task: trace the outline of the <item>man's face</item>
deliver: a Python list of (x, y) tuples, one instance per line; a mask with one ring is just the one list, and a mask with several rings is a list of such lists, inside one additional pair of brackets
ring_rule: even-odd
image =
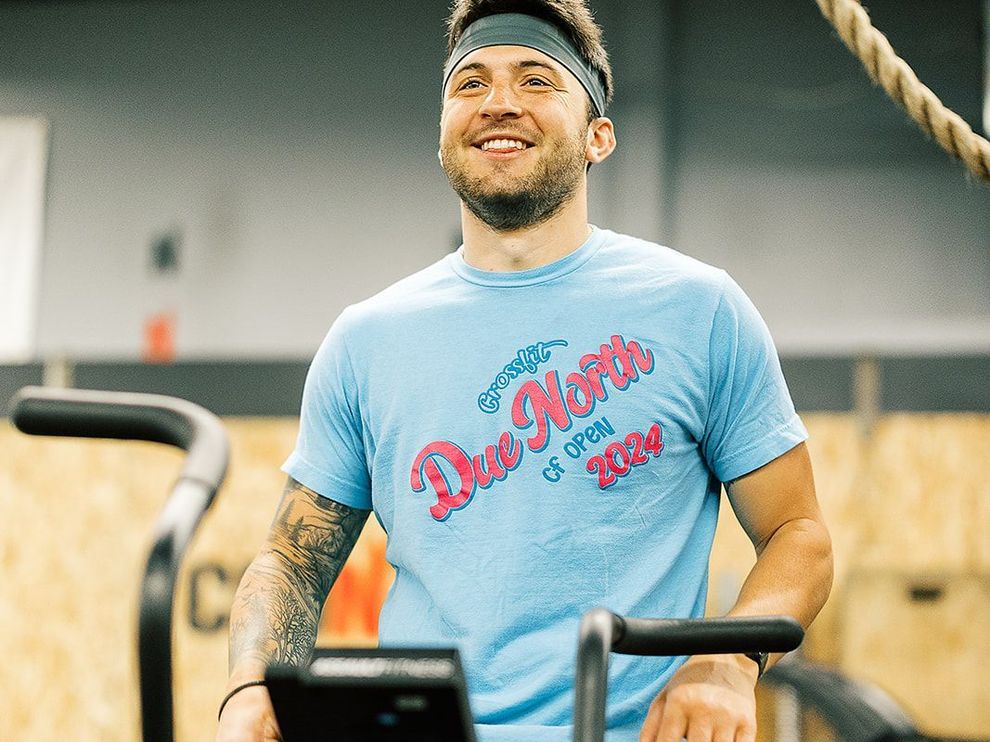
[(474, 215), (497, 231), (510, 231), (541, 223), (555, 214), (577, 191), (585, 174), (588, 127), (588, 99), (579, 82), (566, 68), (537, 50), (516, 46), (496, 46), (476, 50), (459, 62), (446, 87), (440, 125), (440, 161), (454, 190)]

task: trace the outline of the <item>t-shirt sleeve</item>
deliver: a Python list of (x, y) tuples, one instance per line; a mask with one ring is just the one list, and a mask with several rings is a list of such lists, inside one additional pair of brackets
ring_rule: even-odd
[(722, 294), (714, 314), (709, 342), (709, 407), (702, 448), (709, 467), (721, 482), (728, 482), (757, 469), (786, 452), (807, 438), (807, 431), (796, 413), (780, 367), (778, 356), (768, 329), (755, 307), (742, 290), (729, 276), (725, 274)]
[(281, 468), (297, 481), (319, 494), (349, 506), (362, 509), (372, 509), (370, 477), (366, 458), (358, 395), (358, 388), (345, 341), (345, 318), (342, 314), (332, 327), (316, 354), (308, 372), (304, 388), (296, 447)]

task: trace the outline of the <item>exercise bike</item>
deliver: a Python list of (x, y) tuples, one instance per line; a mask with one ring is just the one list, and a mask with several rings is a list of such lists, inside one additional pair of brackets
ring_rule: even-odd
[[(138, 647), (142, 736), (145, 742), (170, 742), (174, 739), (171, 648), (173, 601), (179, 565), (198, 524), (211, 505), (225, 474), (230, 447), (220, 419), (204, 409), (185, 400), (157, 395), (25, 387), (12, 400), (11, 420), (24, 433), (41, 435), (142, 440), (169, 444), (187, 451), (181, 473), (159, 517), (141, 588)], [(456, 650), (318, 650), (303, 668), (272, 666), (266, 677), (278, 720), (287, 742), (312, 742), (329, 738), (342, 742), (476, 742), (465, 680)], [(669, 656), (726, 653), (785, 652), (796, 648), (804, 638), (801, 626), (790, 617), (690, 619), (648, 619), (623, 617), (598, 607), (583, 615), (578, 638), (574, 730), (574, 742), (603, 742), (608, 665), (610, 653)], [(340, 708), (344, 713), (327, 714), (328, 705)]]

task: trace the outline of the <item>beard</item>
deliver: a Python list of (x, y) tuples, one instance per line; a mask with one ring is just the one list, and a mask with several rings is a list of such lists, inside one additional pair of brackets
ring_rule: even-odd
[(491, 173), (481, 176), (471, 175), (455, 144), (446, 143), (441, 146), (441, 163), (451, 185), (462, 201), (475, 216), (496, 232), (508, 232), (538, 225), (553, 217), (577, 192), (585, 169), (585, 133), (583, 129), (573, 137), (561, 140), (538, 161), (534, 171), (524, 176), (515, 176), (511, 174), (512, 162), (494, 162)]

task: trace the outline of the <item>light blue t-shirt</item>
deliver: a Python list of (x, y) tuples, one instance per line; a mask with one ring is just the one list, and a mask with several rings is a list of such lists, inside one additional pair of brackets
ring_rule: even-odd
[[(482, 742), (563, 742), (571, 737), (576, 643), (580, 616), (595, 605), (636, 617), (699, 617), (704, 613), (709, 555), (717, 519), (720, 485), (761, 467), (806, 438), (789, 397), (770, 336), (756, 309), (726, 273), (661, 246), (597, 228), (579, 249), (552, 264), (521, 272), (487, 273), (466, 264), (461, 250), (341, 313), (316, 355), (306, 382), (297, 447), (283, 469), (318, 493), (353, 507), (372, 508), (388, 535), (387, 557), (397, 574), (380, 616), (380, 643), (389, 646), (457, 646), (461, 651)], [(635, 740), (649, 705), (682, 660), (612, 656), (607, 713), (610, 740)]]

